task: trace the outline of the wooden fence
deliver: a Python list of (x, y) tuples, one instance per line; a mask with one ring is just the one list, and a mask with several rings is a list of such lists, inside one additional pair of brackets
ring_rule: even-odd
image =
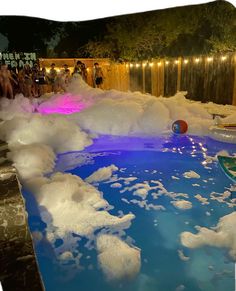
[(105, 78), (103, 86), (103, 89), (116, 89), (122, 91), (139, 91), (145, 93), (149, 93), (155, 96), (171, 96), (180, 91), (188, 91), (187, 98), (204, 102), (210, 101), (221, 104), (231, 104), (236, 105), (236, 53), (231, 53), (226, 55), (198, 56), (185, 58), (181, 57), (175, 59), (160, 59), (149, 62), (145, 62), (127, 63), (119, 64), (112, 62), (108, 59), (40, 59), (41, 66), (48, 68), (53, 61), (59, 69), (66, 63), (69, 67), (72, 70), (77, 60), (81, 60), (86, 65), (88, 73), (88, 81), (89, 85), (93, 86), (93, 81), (92, 76), (94, 63), (98, 62), (103, 70)]
[(111, 89), (115, 89), (123, 91), (129, 91), (129, 72), (124, 64), (119, 64), (112, 62), (108, 59), (75, 59), (69, 58), (65, 59), (39, 59), (40, 66), (45, 67), (48, 72), (51, 64), (55, 63), (57, 71), (60, 71), (63, 67), (64, 64), (67, 64), (72, 73), (77, 61), (79, 60), (85, 64), (87, 69), (88, 75), (88, 79), (87, 81), (89, 85), (93, 86), (93, 67), (95, 62), (98, 62), (102, 69), (105, 77), (103, 86), (102, 88), (106, 90)]
[(221, 55), (207, 56), (198, 56), (186, 58), (180, 57), (176, 59), (164, 59), (154, 60), (151, 62), (129, 63), (126, 66), (130, 73), (130, 90), (133, 91), (137, 90), (145, 93), (149, 93), (155, 96), (171, 96), (180, 91), (188, 91), (187, 98), (204, 102), (212, 101), (213, 102), (223, 104), (232, 104), (236, 105), (236, 54), (231, 53), (223, 56)]

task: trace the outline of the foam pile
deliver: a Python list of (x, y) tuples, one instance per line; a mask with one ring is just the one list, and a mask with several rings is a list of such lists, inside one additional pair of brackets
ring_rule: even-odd
[[(160, 135), (171, 129), (172, 122), (178, 119), (183, 119), (187, 121), (190, 134), (204, 135), (208, 134), (208, 127), (213, 124), (212, 117), (203, 104), (185, 99), (185, 93), (181, 92), (170, 98), (156, 97), (139, 93), (121, 92), (114, 90), (105, 91), (89, 87), (79, 78), (71, 83), (66, 94), (53, 96), (47, 95), (32, 103), (21, 95), (16, 96), (15, 100), (8, 100), (3, 97), (0, 101), (0, 118), (4, 120), (0, 125), (0, 139), (7, 142), (11, 151), (8, 158), (12, 159), (21, 177), (27, 185), (33, 186), (36, 199), (39, 205), (42, 218), (47, 225), (47, 239), (53, 243), (57, 237), (63, 238), (64, 242), (60, 249), (59, 258), (64, 261), (72, 260), (75, 252), (73, 248), (77, 245), (78, 238), (72, 238), (72, 232), (96, 242), (98, 253), (98, 260), (107, 280), (131, 279), (140, 271), (140, 250), (130, 246), (119, 238), (110, 233), (122, 231), (129, 227), (134, 216), (130, 213), (119, 217), (111, 215), (108, 211), (111, 207), (95, 187), (89, 184), (112, 179), (113, 172), (119, 169), (114, 165), (99, 169), (84, 181), (79, 177), (68, 174), (56, 173), (47, 178), (53, 171), (56, 154), (71, 151), (79, 151), (92, 144), (91, 136), (87, 132), (103, 134), (144, 136), (145, 135)], [(181, 234), (181, 242), (188, 247), (197, 247), (205, 244), (229, 248), (231, 257), (236, 257), (236, 241), (234, 233), (235, 219), (235, 213), (222, 218), (215, 231), (199, 227), (199, 233), (195, 235), (187, 232)], [(152, 195), (156, 199), (163, 194), (176, 200), (175, 207), (182, 209), (189, 209), (193, 206), (188, 201), (175, 199), (179, 197), (189, 198), (183, 193), (176, 193), (168, 192), (160, 182), (151, 181), (157, 186), (151, 186), (146, 183), (138, 183), (134, 186), (127, 187), (119, 192), (135, 190), (133, 194), (139, 196), (142, 200), (133, 199), (133, 203), (149, 209), (158, 209), (162, 206), (150, 204), (145, 200), (150, 190), (159, 190)], [(111, 234), (99, 234), (97, 240), (95, 234), (104, 229)], [(195, 172), (190, 172), (186, 178), (198, 178)], [(124, 185), (129, 185), (133, 178), (126, 178)], [(236, 116), (232, 114), (227, 120), (233, 122)], [(113, 187), (120, 187), (121, 183), (115, 183)], [(122, 181), (122, 179), (113, 179), (112, 182)], [(35, 109), (39, 112), (46, 115), (34, 113)], [(56, 112), (62, 115), (47, 114)], [(76, 255), (78, 264), (80, 256)]]
[(60, 94), (49, 96), (48, 97), (50, 98), (46, 98), (46, 96), (41, 97), (41, 102), (37, 108), (37, 111), (42, 114), (51, 114), (55, 113), (66, 114), (71, 114), (75, 112), (79, 112), (79, 111), (83, 110), (91, 105), (89, 101), (87, 100), (86, 99), (86, 103), (81, 96), (77, 95), (76, 96), (70, 93), (66, 93), (62, 95)]
[[(49, 95), (42, 96), (38, 102), (40, 103), (37, 107), (37, 111), (44, 114), (58, 113), (61, 114), (70, 114), (70, 118), (74, 120), (83, 130), (102, 134), (121, 135), (133, 135), (137, 136), (148, 135), (159, 135), (171, 130), (172, 123), (178, 119), (184, 119), (188, 124), (188, 134), (207, 135), (209, 127), (214, 124), (212, 116), (209, 112), (221, 112), (231, 115), (227, 118), (231, 123), (236, 122), (236, 108), (232, 106), (217, 105), (212, 103), (204, 104), (197, 102), (191, 101), (185, 98), (186, 92), (178, 92), (175, 96), (167, 98), (161, 97), (157, 97), (137, 92), (122, 92), (115, 90), (110, 90), (104, 91), (100, 89), (88, 86), (82, 79), (78, 77), (72, 81), (68, 88), (68, 92), (63, 94)], [(10, 113), (14, 107), (13, 104), (15, 102), (19, 105), (29, 103), (28, 99), (20, 96), (20, 102), (12, 101), (4, 102), (9, 104), (0, 105), (2, 109), (6, 113), (3, 119), (9, 119), (13, 116)], [(24, 106), (12, 111), (18, 111), (33, 112), (28, 105), (24, 110)]]
[(57, 115), (52, 115), (44, 116), (37, 114), (32, 115), (24, 117), (15, 117), (10, 120), (4, 121), (0, 126), (0, 139), (5, 140), (8, 144), (11, 149), (19, 146), (32, 144), (37, 143), (45, 144), (49, 146), (58, 153), (62, 152), (75, 151), (83, 150), (84, 148), (92, 143), (92, 141), (87, 134), (80, 129), (78, 125), (77, 125), (72, 121), (63, 116)]
[(132, 279), (139, 273), (141, 265), (140, 260), (140, 250), (136, 248), (131, 247), (126, 243), (116, 236), (104, 234), (97, 237), (97, 248), (99, 253), (98, 256), (98, 261), (103, 272), (105, 276), (108, 281), (124, 280), (128, 280)]
[(35, 194), (39, 205), (41, 206), (41, 216), (45, 223), (47, 223), (48, 229), (55, 227), (54, 234), (62, 238), (66, 235), (67, 232), (72, 232), (89, 238), (93, 236), (95, 230), (106, 227), (124, 229), (128, 228), (132, 219), (136, 216), (132, 214), (128, 214), (121, 217), (117, 217), (109, 214), (107, 210), (109, 206), (108, 202), (101, 197), (101, 193), (93, 186), (83, 181), (80, 177), (69, 174), (56, 173), (49, 178), (40, 188)]
[(184, 173), (183, 172), (183, 176), (188, 179), (194, 178), (199, 179), (200, 177), (200, 175), (192, 170), (189, 171)]
[[(95, 89), (90, 87), (79, 79), (72, 83), (69, 89), (74, 94), (83, 96), (83, 102), (89, 102), (88, 108), (81, 112), (72, 116), (78, 121), (81, 127), (86, 130), (102, 134), (123, 135), (152, 135), (161, 134), (170, 129), (173, 122), (178, 119), (183, 119), (187, 121), (188, 125), (188, 132), (191, 134), (204, 135), (208, 135), (208, 128), (213, 124), (212, 115), (208, 112), (219, 113), (221, 109), (223, 114), (231, 115), (236, 113), (236, 108), (233, 106), (224, 106), (211, 103), (205, 104), (198, 102), (191, 101), (185, 98), (186, 92), (178, 92), (175, 96), (167, 98), (161, 97), (158, 98), (153, 96), (137, 92), (133, 93), (129, 92), (122, 92), (114, 90), (103, 91), (100, 89)], [(235, 117), (231, 118), (236, 121)]]
[(192, 203), (190, 201), (184, 200), (175, 200), (177, 201), (173, 201), (172, 203), (176, 208), (184, 210), (187, 209), (191, 209), (192, 207)]
[(236, 212), (231, 212), (233, 213), (221, 217), (216, 227), (210, 229), (203, 227), (197, 227), (198, 233), (194, 234), (190, 232), (183, 232), (180, 236), (181, 242), (185, 247), (192, 248), (198, 248), (204, 246), (211, 246), (216, 247), (225, 248), (229, 249), (229, 254), (233, 260), (236, 260), (236, 234), (235, 230), (236, 218)]
[(0, 119), (6, 120), (7, 119), (11, 119), (15, 116), (24, 116), (27, 114), (33, 113), (35, 109), (35, 108), (34, 104), (31, 103), (29, 99), (24, 97), (22, 94), (19, 94), (15, 96), (15, 99), (11, 100), (7, 98), (4, 97), (0, 98)]
[(109, 165), (111, 166), (105, 167), (100, 168), (84, 180), (87, 182), (90, 183), (98, 182), (102, 181), (107, 180), (112, 177), (113, 172), (117, 171), (118, 169), (119, 168), (114, 165)]
[[(57, 238), (62, 238), (63, 244), (58, 248), (56, 248), (55, 253), (61, 264), (65, 264), (69, 261), (73, 261), (79, 269), (80, 255), (75, 249), (78, 248), (78, 237), (86, 237), (91, 244), (96, 240), (95, 232), (105, 230), (107, 232), (125, 235), (124, 230), (131, 226), (131, 221), (135, 216), (130, 213), (125, 215), (117, 216), (112, 215), (108, 212), (111, 207), (106, 200), (103, 199), (102, 194), (95, 187), (84, 181), (79, 177), (68, 174), (56, 173), (52, 174), (54, 169), (55, 164), (56, 154), (71, 151), (81, 151), (92, 143), (91, 137), (79, 127), (79, 126), (74, 120), (62, 115), (42, 115), (37, 113), (31, 114), (22, 114), (22, 109), (19, 113), (17, 110), (11, 115), (5, 110), (4, 120), (0, 125), (0, 139), (5, 140), (8, 144), (11, 151), (7, 157), (13, 161), (19, 173), (20, 177), (29, 188), (32, 189), (39, 206), (40, 215), (42, 220), (47, 224), (47, 240), (53, 244)], [(97, 170), (86, 180), (91, 183), (109, 179), (118, 168), (114, 165)], [(121, 262), (126, 262), (126, 254), (138, 257), (139, 252), (120, 241), (121, 252), (117, 261), (119, 270)], [(131, 272), (135, 272), (132, 268), (139, 271), (140, 263), (138, 268), (127, 266), (125, 271), (116, 278), (122, 278), (126, 275), (132, 277)], [(17, 107), (11, 101), (8, 105)], [(77, 237), (72, 237), (72, 233), (78, 234)]]
[(29, 144), (31, 145), (20, 146), (14, 149), (8, 154), (8, 158), (13, 161), (14, 161), (14, 165), (18, 171), (22, 180), (30, 180), (36, 178), (42, 178), (44, 174), (48, 174), (48, 173), (52, 172), (55, 165), (55, 161), (56, 157), (51, 147), (44, 144)]
[(160, 135), (171, 129), (171, 126), (174, 121), (178, 119), (183, 119), (187, 121), (189, 128), (188, 132), (191, 134), (205, 135), (208, 133), (208, 129), (213, 123), (211, 115), (205, 110), (201, 104), (191, 102), (184, 97), (183, 93), (178, 93), (174, 96), (169, 98), (157, 97), (146, 95), (139, 93), (125, 93), (121, 92), (119, 97), (115, 98), (112, 95), (98, 101), (92, 106), (81, 112), (70, 116), (75, 119), (82, 128), (86, 130), (102, 134), (123, 135), (133, 135), (137, 136), (146, 135)]

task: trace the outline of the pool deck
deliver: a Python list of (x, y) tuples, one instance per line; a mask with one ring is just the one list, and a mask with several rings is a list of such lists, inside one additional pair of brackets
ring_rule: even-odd
[(18, 180), (16, 170), (7, 158), (8, 147), (5, 142), (0, 141), (0, 281), (4, 291), (18, 291), (36, 290), (38, 291), (45, 290), (41, 278), (33, 246), (32, 239), (28, 226), (27, 218), (27, 214), (25, 210), (25, 204), (20, 190), (21, 186)]

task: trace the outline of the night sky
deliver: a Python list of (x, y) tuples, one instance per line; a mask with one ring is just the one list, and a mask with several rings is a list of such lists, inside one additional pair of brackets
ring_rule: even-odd
[(8, 51), (32, 51), (36, 50), (39, 54), (45, 55), (44, 44), (45, 40), (49, 40), (57, 32), (61, 35), (65, 30), (67, 33), (63, 35), (63, 42), (59, 43), (59, 51), (66, 50), (70, 54), (78, 48), (86, 44), (89, 39), (99, 39), (106, 31), (106, 24), (109, 20), (109, 18), (100, 20), (81, 22), (59, 22), (36, 18), (20, 16), (5, 16), (0, 18), (0, 33), (7, 37), (9, 41)]
[[(127, 57), (124, 52), (127, 48), (131, 48), (130, 51), (138, 50), (139, 46), (142, 41), (133, 45), (137, 39), (141, 36), (143, 41), (149, 33), (151, 36), (140, 57), (145, 57), (145, 49), (150, 44), (152, 45), (153, 57), (164, 55), (173, 55), (177, 54), (184, 55), (210, 53), (218, 41), (222, 45), (216, 48), (219, 49), (226, 47), (225, 52), (234, 50), (236, 46), (236, 12), (235, 8), (229, 3), (225, 1), (216, 1), (205, 4), (188, 6), (152, 11), (121, 16), (112, 17), (90, 21), (76, 22), (57, 22), (38, 18), (19, 16), (0, 16), (0, 51), (8, 39), (8, 46), (7, 50), (10, 52), (36, 52), (39, 57), (47, 57), (51, 55), (58, 57), (87, 57), (86, 52), (83, 48), (92, 40), (95, 48), (99, 42), (103, 44), (108, 43), (110, 56), (116, 59)], [(156, 37), (161, 36), (163, 40), (158, 44), (151, 41)], [(114, 25), (119, 33), (119, 35), (111, 31)], [(149, 27), (147, 33), (144, 32), (145, 27)], [(172, 41), (166, 41), (171, 35)], [(162, 51), (157, 48), (163, 45)], [(186, 26), (191, 28), (186, 30)], [(216, 41), (212, 45), (212, 40)], [(150, 51), (146, 53), (150, 56)], [(132, 58), (131, 53), (128, 57)]]

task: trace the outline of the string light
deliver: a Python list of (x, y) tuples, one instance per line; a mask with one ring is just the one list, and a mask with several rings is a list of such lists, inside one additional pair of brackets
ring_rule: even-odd
[[(139, 68), (141, 65), (144, 69), (147, 66), (151, 67), (155, 64), (153, 62), (147, 63), (149, 62), (145, 61), (140, 64), (140, 63), (133, 64), (131, 63), (128, 64), (127, 62), (126, 66), (128, 69), (128, 67), (132, 68), (134, 65), (137, 68)], [(167, 60), (165, 61), (161, 61), (161, 60), (156, 63), (159, 68), (162, 64), (163, 62), (165, 65), (169, 65), (170, 63), (171, 62)], [(211, 56), (205, 58), (207, 62), (211, 62), (215, 59)], [(194, 57), (194, 62), (197, 63), (201, 62), (202, 60), (202, 58), (200, 58), (196, 57), (195, 59)], [(227, 56), (225, 54), (224, 56), (220, 56), (219, 58), (221, 61), (225, 61), (227, 58)], [(183, 62), (183, 64), (187, 64), (189, 63), (189, 59), (184, 59)], [(178, 64), (181, 62), (178, 60), (173, 60), (174, 64)], [(59, 69), (55, 69), (58, 71), (59, 71)]]
[(208, 57), (207, 60), (209, 62), (213, 61), (213, 57)]

